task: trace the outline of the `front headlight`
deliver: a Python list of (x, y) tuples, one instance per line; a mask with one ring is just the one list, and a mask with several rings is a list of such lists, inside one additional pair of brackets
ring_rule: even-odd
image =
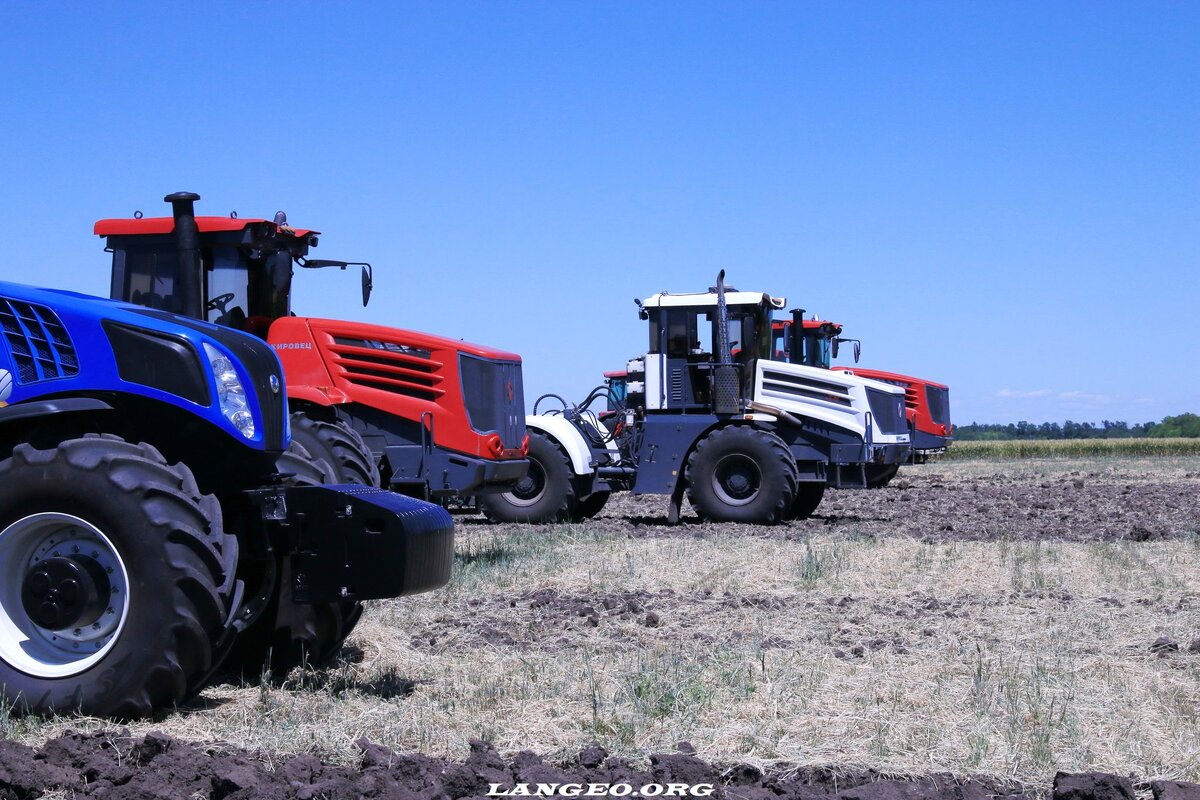
[(255, 427), (252, 413), (249, 408), (247, 394), (230, 359), (209, 344), (204, 342), (204, 350), (209, 361), (215, 381), (219, 405), (223, 414), (243, 436), (250, 440), (255, 434)]

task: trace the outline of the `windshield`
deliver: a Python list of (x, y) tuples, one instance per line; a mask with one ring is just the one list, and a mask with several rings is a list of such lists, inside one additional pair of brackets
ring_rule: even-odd
[(790, 326), (785, 325), (773, 328), (772, 341), (772, 348), (771, 359), (778, 361), (789, 361), (789, 334)]
[(729, 335), (732, 342), (737, 341), (735, 348), (755, 358), (771, 359), (773, 352), (773, 338), (770, 334), (772, 327), (772, 309), (765, 305), (751, 307), (747, 306), (729, 308)]
[(154, 309), (195, 317), (199, 302), (191, 283), (180, 276), (178, 252), (174, 249), (150, 248), (113, 249), (113, 271), (110, 297)]
[[(658, 309), (650, 315), (650, 353), (664, 353), (673, 358), (683, 357), (696, 361), (718, 361), (718, 309), (713, 306), (693, 307)], [(733, 360), (745, 363), (754, 358), (770, 358), (772, 353), (771, 326), (771, 309), (764, 304), (731, 306), (727, 307), (730, 356)]]
[(271, 321), (290, 314), (291, 255), (285, 251), (268, 252), (255, 259), (249, 256), (258, 254), (262, 251), (248, 251), (242, 247), (231, 245), (209, 248), (204, 251), (204, 259), (207, 270), (207, 292), (206, 319), (216, 324), (246, 330), (248, 319), (255, 318)]
[(144, 236), (114, 237), (111, 297), (146, 307), (176, 313), (233, 328), (264, 334), (271, 321), (290, 315), (290, 290), (293, 256), (288, 250), (255, 240), (248, 244), (238, 235), (205, 235), (199, 248), (200, 274), (183, 274), (177, 244), (172, 236)]
[(243, 328), (249, 307), (247, 270), (238, 257), (236, 247), (213, 248), (208, 275), (208, 301), (206, 305), (206, 319), (210, 322), (228, 327)]
[(803, 344), (804, 350), (802, 363), (809, 366), (827, 369), (831, 367), (832, 359), (832, 346), (831, 339), (817, 330), (805, 330), (803, 338)]

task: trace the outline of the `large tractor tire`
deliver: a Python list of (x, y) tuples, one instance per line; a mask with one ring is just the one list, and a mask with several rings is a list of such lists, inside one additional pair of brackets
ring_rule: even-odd
[(479, 504), (482, 512), (490, 521), (517, 523), (544, 523), (569, 521), (575, 512), (576, 500), (572, 479), (572, 469), (566, 456), (550, 438), (538, 432), (530, 431), (528, 449), (529, 469), (526, 475), (511, 492), (479, 495)]
[(199, 689), (213, 667), (217, 647), (227, 627), (236, 586), (238, 539), (223, 532), (220, 506), (212, 495), (202, 495), (191, 472), (183, 464), (169, 465), (155, 448), (109, 436), (90, 435), (41, 450), (22, 443), (0, 465), (0, 688), (4, 700), (19, 712), (43, 714), (78, 712), (104, 717), (137, 718), (179, 703)]
[(798, 484), (796, 495), (789, 513), (789, 519), (808, 519), (816, 510), (822, 501), (826, 488), (826, 483), (810, 482), (802, 482)]
[(593, 518), (599, 514), (606, 504), (610, 496), (610, 490), (601, 490), (585, 496), (576, 503), (572, 519), (577, 522)]
[(866, 472), (867, 488), (873, 489), (886, 487), (896, 475), (900, 467), (898, 464), (884, 466), (870, 465), (865, 468)]
[[(348, 601), (314, 604), (295, 603), (292, 593), (292, 565), (290, 556), (276, 559), (275, 584), (271, 598), (259, 618), (238, 635), (232, 651), (223, 664), (224, 670), (252, 680), (266, 674), (282, 677), (299, 665), (323, 666), (334, 658), (360, 618), (363, 609), (361, 603)], [(341, 482), (335, 469), (322, 459), (315, 459), (296, 438), (276, 462), (276, 469), (297, 485), (317, 485)]]
[(337, 482), (337, 474), (331, 465), (322, 459), (316, 459), (299, 441), (293, 440), (286, 451), (279, 456), (275, 464), (276, 472), (297, 485), (316, 485), (333, 484)]
[(688, 459), (686, 467), (689, 500), (703, 520), (760, 524), (775, 524), (786, 519), (792, 507), (798, 483), (795, 462), (786, 444), (773, 433), (746, 425), (736, 425), (718, 429), (699, 441)]
[(302, 411), (297, 411), (290, 414), (290, 423), (293, 439), (306, 449), (313, 459), (326, 461), (335, 473), (333, 482), (341, 484), (357, 484), (375, 487), (380, 486), (380, 475), (376, 459), (358, 432), (340, 418), (331, 422), (317, 419)]

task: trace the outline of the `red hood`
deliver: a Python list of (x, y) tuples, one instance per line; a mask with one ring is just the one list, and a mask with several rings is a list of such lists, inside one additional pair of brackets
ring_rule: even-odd
[(306, 317), (310, 324), (319, 329), (352, 332), (357, 336), (384, 341), (401, 340), (405, 345), (432, 349), (455, 350), (486, 359), (521, 362), (521, 357), (516, 354), (451, 338), (420, 332), (370, 324), (310, 317)]

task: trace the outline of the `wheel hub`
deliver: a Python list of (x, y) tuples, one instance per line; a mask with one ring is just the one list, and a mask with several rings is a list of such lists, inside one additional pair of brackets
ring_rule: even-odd
[(730, 454), (723, 457), (717, 464), (712, 476), (712, 487), (718, 498), (727, 505), (740, 506), (749, 504), (757, 497), (762, 484), (762, 471), (753, 459), (741, 454)]
[(520, 506), (529, 506), (535, 504), (544, 494), (546, 490), (546, 473), (537, 461), (531, 459), (530, 466), (526, 474), (516, 485), (511, 492), (506, 495), (512, 504)]
[(752, 490), (752, 485), (748, 476), (742, 473), (730, 473), (726, 479), (726, 486), (731, 495), (738, 497), (746, 497)]
[(94, 560), (85, 556), (59, 557), (46, 558), (32, 566), (23, 583), (21, 597), (26, 614), (39, 626), (52, 631), (57, 631), (90, 625), (98, 620), (107, 608), (111, 587), (104, 569)]
[(64, 512), (45, 511), (18, 519), (0, 529), (0, 662), (27, 675), (49, 679), (73, 676), (95, 665), (116, 645), (130, 608), (130, 579), (119, 552), (107, 535), (85, 519)]

